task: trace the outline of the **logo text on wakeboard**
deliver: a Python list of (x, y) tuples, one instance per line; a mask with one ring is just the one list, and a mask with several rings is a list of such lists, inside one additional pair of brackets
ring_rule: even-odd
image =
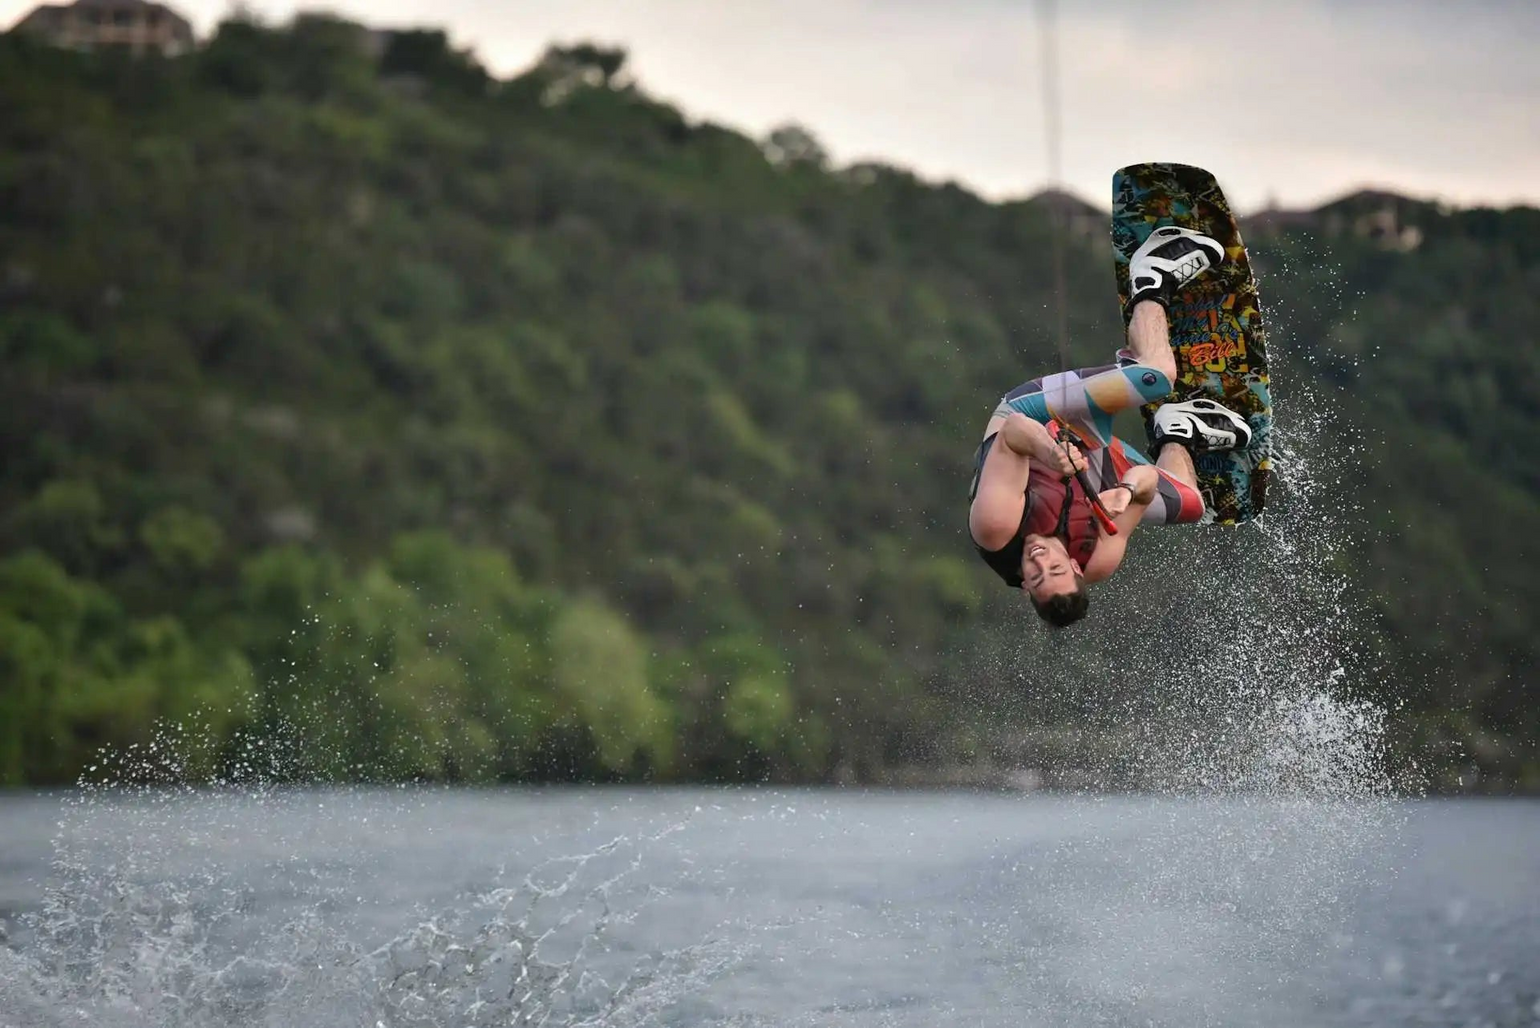
[(1197, 315), (1199, 321), (1208, 321), (1209, 341), (1193, 343), (1183, 348), (1191, 367), (1209, 372), (1245, 372), (1249, 363), (1244, 360), (1246, 348), (1243, 328), (1234, 315), (1234, 297), (1227, 297), (1218, 309), (1211, 307)]
[[(1194, 367), (1209, 371), (1224, 371), (1231, 359), (1245, 356), (1246, 348), (1243, 339), (1225, 339), (1216, 335), (1208, 342), (1193, 344), (1185, 348), (1188, 361)], [(1244, 370), (1244, 365), (1233, 369), (1239, 371)]]

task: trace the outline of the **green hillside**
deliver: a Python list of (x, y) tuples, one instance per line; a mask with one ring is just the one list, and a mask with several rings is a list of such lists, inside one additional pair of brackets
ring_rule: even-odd
[[(619, 52), (557, 49), (524, 76), (496, 82), (433, 33), (396, 34), (375, 54), (357, 26), (309, 16), (280, 31), (229, 21), (202, 51), (171, 61), (68, 54), (0, 36), (0, 783), (69, 781), (97, 747), (147, 741), (158, 718), (202, 725), (214, 745), (189, 748), (192, 775), (237, 767), (250, 739), (305, 738), (282, 773), (337, 778), (880, 781), (973, 758), (990, 733), (1044, 720), (1044, 710), (1001, 711), (971, 676), (981, 648), (1032, 626), (966, 546), (964, 494), (973, 444), (1000, 392), (1056, 364), (1045, 205), (999, 204), (883, 166), (831, 169), (812, 138), (791, 129), (763, 142), (686, 118), (627, 82)], [(1540, 462), (1526, 447), (1540, 416), (1540, 356), (1530, 342), (1540, 282), (1540, 211), (1445, 211), (1396, 199), (1398, 222), (1422, 235), (1412, 250), (1364, 232), (1360, 197), (1254, 241), (1278, 351), (1280, 410), (1292, 397), (1330, 398), (1329, 445), (1363, 455), (1351, 506), (1361, 544), (1336, 554), (1372, 627), (1375, 659), (1355, 690), (1396, 703), (1400, 742), (1444, 782), (1474, 762), (1486, 787), (1539, 783), (1533, 529), (1540, 526)], [(1067, 255), (1075, 358), (1101, 361), (1120, 331), (1105, 237), (1075, 237)]]

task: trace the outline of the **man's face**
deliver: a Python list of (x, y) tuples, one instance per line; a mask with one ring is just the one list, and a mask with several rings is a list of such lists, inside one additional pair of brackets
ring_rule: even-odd
[(1039, 604), (1057, 595), (1072, 593), (1078, 588), (1081, 575), (1079, 568), (1070, 557), (1062, 541), (1055, 537), (1029, 535), (1026, 540), (1022, 564), (1023, 589)]

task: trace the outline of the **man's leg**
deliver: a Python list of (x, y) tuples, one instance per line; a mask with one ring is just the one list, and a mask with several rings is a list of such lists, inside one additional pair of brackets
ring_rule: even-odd
[[(1169, 344), (1169, 326), (1165, 309), (1158, 302), (1147, 300), (1135, 304), (1128, 328), (1129, 349), (1139, 362), (1162, 372), (1174, 383), (1177, 373), (1174, 357)], [(1184, 446), (1168, 444), (1161, 448), (1156, 463), (1159, 469), (1191, 488), (1198, 489), (1194, 462), (1190, 453)]]
[(1170, 347), (1165, 309), (1157, 302), (1147, 301), (1136, 304), (1128, 329), (1128, 349), (1119, 353), (1119, 364), (1059, 372), (1026, 382), (1005, 394), (993, 415), (999, 419), (1014, 410), (1042, 424), (1058, 418), (1068, 422), (1088, 444), (1104, 446), (1111, 441), (1111, 423), (1116, 412), (1166, 398), (1175, 382), (1176, 366)]
[[(1170, 391), (1172, 380), (1162, 369), (1140, 363), (1114, 365), (1060, 372), (1024, 383), (1007, 393), (994, 412), (996, 419), (1016, 410), (1031, 419), (1045, 424), (1057, 418), (1067, 422), (1082, 440), (1091, 446), (1105, 446), (1111, 439), (1112, 420), (1117, 412), (1166, 398)], [(1174, 362), (1168, 358), (1167, 364), (1174, 367)]]
[(1165, 309), (1157, 302), (1146, 300), (1139, 303), (1134, 307), (1127, 334), (1130, 352), (1138, 362), (1163, 373), (1174, 384), (1178, 375), (1169, 340), (1169, 327)]
[[(1155, 466), (1160, 473), (1156, 496), (1140, 520), (1146, 524), (1187, 524), (1201, 520), (1205, 507), (1192, 458), (1183, 446), (1169, 444), (1163, 447)], [(1091, 466), (1092, 477), (1098, 488), (1104, 488), (1121, 479), (1132, 466), (1151, 463), (1137, 448), (1119, 439), (1115, 439)]]
[(1160, 450), (1156, 463), (1157, 468), (1194, 490), (1198, 489), (1197, 479), (1194, 461), (1189, 451), (1184, 446), (1173, 443), (1167, 443)]

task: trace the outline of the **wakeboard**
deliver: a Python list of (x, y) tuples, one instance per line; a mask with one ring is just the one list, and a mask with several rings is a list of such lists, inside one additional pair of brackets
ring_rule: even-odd
[[(1234, 214), (1214, 177), (1203, 169), (1181, 164), (1145, 162), (1116, 171), (1113, 186), (1112, 238), (1120, 304), (1126, 309), (1129, 292), (1129, 259), (1154, 230), (1169, 225), (1195, 230), (1218, 240), (1225, 248), (1226, 260), (1182, 288), (1166, 312), (1179, 377), (1168, 400), (1213, 399), (1246, 418), (1254, 436), (1245, 450), (1196, 455), (1195, 466), (1207, 509), (1203, 521), (1229, 525), (1250, 521), (1264, 510), (1272, 464), (1272, 412), (1267, 365), (1266, 340), (1255, 281)], [(1147, 437), (1154, 443), (1153, 415), (1165, 400), (1142, 407)]]

